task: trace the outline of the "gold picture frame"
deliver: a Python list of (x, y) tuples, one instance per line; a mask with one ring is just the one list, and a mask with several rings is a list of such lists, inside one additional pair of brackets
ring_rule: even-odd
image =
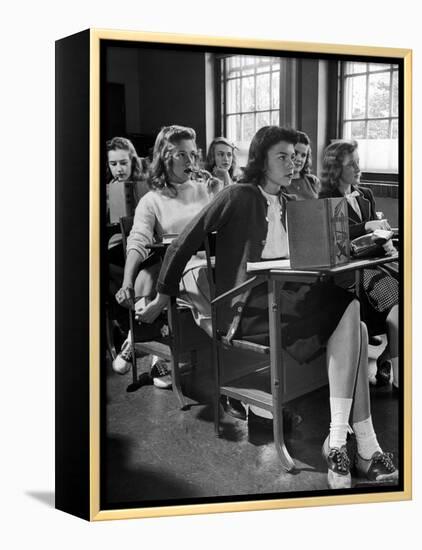
[[(203, 36), (92, 29), (58, 41), (56, 47), (56, 103), (57, 135), (56, 169), (57, 272), (56, 399), (56, 507), (90, 521), (255, 510), (406, 500), (412, 499), (412, 448), (411, 301), (412, 177), (411, 165), (412, 151), (412, 51), (407, 49), (275, 41), (240, 38), (232, 39)], [(299, 496), (295, 497), (241, 500), (235, 501), (156, 505), (104, 509), (101, 505), (101, 468), (104, 463), (104, 443), (101, 439), (102, 403), (104, 396), (102, 355), (104, 346), (101, 336), (101, 226), (103, 222), (101, 181), (103, 158), (101, 101), (103, 97), (101, 87), (103, 66), (101, 55), (102, 44), (122, 45), (139, 44), (169, 48), (179, 46), (216, 50), (260, 53), (324, 59), (357, 59), (368, 58), (396, 60), (400, 67), (401, 75), (400, 119), (402, 131), (399, 146), (402, 170), (399, 179), (402, 184), (399, 209), (402, 215), (401, 267), (403, 271), (402, 282), (402, 362), (401, 418), (403, 423), (402, 438), (401, 486), (399, 490)], [(70, 165), (67, 155), (68, 146), (72, 146), (73, 161), (78, 160), (78, 166)], [(68, 285), (75, 284), (76, 276), (81, 287), (69, 296)], [(75, 213), (78, 229), (73, 230), (69, 216), (70, 210)], [(74, 349), (77, 358), (69, 357), (69, 346)], [(76, 181), (77, 185), (70, 192), (69, 185)], [(70, 246), (71, 240), (78, 245), (75, 249)]]

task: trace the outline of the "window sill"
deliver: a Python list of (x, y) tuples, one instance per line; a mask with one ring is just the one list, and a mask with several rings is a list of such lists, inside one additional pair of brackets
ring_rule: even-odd
[(369, 188), (373, 193), (375, 197), (379, 197), (392, 198), (397, 199), (399, 196), (399, 187), (397, 183), (382, 181), (369, 181), (365, 179), (361, 179), (360, 186)]

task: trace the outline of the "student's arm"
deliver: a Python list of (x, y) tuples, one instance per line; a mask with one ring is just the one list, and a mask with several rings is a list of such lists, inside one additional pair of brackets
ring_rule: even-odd
[(127, 255), (125, 265), (123, 281), (121, 289), (116, 294), (116, 299), (119, 304), (125, 307), (130, 307), (132, 293), (135, 279), (139, 271), (139, 267), (149, 254), (150, 250), (146, 247), (154, 242), (154, 233), (156, 218), (153, 206), (152, 199), (149, 195), (142, 198), (136, 209), (133, 226), (127, 241)]
[(229, 222), (234, 209), (238, 207), (236, 195), (233, 191), (236, 186), (230, 186), (219, 193), (212, 203), (208, 205), (189, 223), (176, 240), (171, 243), (166, 252), (160, 272), (157, 285), (157, 296), (148, 306), (137, 315), (138, 320), (145, 322), (153, 322), (165, 306), (170, 296), (177, 296), (179, 289), (179, 283), (187, 263), (192, 256), (201, 246), (207, 234), (218, 230)]
[(369, 219), (365, 220), (361, 223), (353, 224), (349, 226), (350, 232), (350, 238), (353, 239), (361, 236), (365, 234), (370, 233), (378, 229), (389, 230), (390, 226), (387, 220), (378, 220), (376, 216), (376, 209), (375, 200), (372, 191), (366, 188), (361, 190), (364, 196), (370, 203)]

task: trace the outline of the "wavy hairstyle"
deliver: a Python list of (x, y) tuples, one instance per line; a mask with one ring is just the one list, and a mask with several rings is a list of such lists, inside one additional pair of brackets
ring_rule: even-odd
[(235, 152), (237, 148), (234, 143), (230, 142), (227, 138), (223, 137), (215, 137), (209, 146), (205, 163), (204, 168), (211, 173), (216, 164), (215, 157), (215, 151), (216, 145), (221, 144), (229, 146), (232, 150), (232, 164), (229, 170), (229, 174), (232, 179), (236, 175), (237, 163), (236, 152)]
[(323, 159), (321, 178), (321, 189), (320, 196), (328, 195), (330, 196), (333, 191), (337, 190), (343, 167), (343, 163), (346, 155), (354, 153), (358, 147), (358, 143), (354, 140), (336, 140), (325, 148)]
[(306, 159), (303, 167), (299, 175), (303, 177), (306, 175), (311, 173), (312, 162), (312, 158), (311, 141), (309, 137), (305, 132), (301, 131), (297, 131), (298, 138), (296, 144), (300, 143), (308, 146), (308, 150)]
[(146, 176), (147, 168), (146, 160), (139, 157), (133, 144), (129, 139), (122, 137), (114, 137), (106, 142), (107, 166), (107, 181), (112, 181), (112, 176), (108, 162), (108, 152), (114, 150), (122, 150), (128, 152), (131, 163), (131, 167), (130, 180), (136, 182), (144, 180)]
[(196, 133), (192, 128), (176, 125), (162, 127), (156, 138), (153, 151), (153, 157), (150, 168), (150, 176), (149, 185), (151, 189), (161, 189), (168, 188), (173, 195), (177, 195), (177, 189), (169, 182), (169, 174), (171, 170), (173, 161), (172, 154), (178, 143), (182, 140), (190, 140), (194, 141), (196, 146)]
[(257, 131), (251, 142), (248, 155), (248, 160), (244, 172), (243, 182), (258, 185), (262, 182), (265, 172), (265, 166), (267, 158), (267, 153), (270, 148), (280, 142), (284, 141), (293, 145), (297, 144), (298, 138), (297, 131), (289, 128), (285, 128), (277, 126), (264, 126)]

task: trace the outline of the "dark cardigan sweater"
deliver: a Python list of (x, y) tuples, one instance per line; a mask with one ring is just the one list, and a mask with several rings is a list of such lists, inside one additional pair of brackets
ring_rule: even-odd
[[(216, 243), (216, 262), (215, 271), (217, 296), (250, 279), (246, 271), (246, 263), (260, 261), (268, 230), (267, 211), (267, 201), (257, 186), (250, 184), (235, 184), (222, 190), (209, 205), (204, 208), (187, 226), (167, 250), (160, 273), (156, 289), (161, 293), (174, 296), (178, 294), (180, 281), (185, 267), (190, 258), (201, 246), (207, 233), (217, 232)], [(226, 331), (231, 323), (235, 313), (240, 317), (251, 291), (246, 291), (219, 307), (217, 323), (220, 329)], [(285, 204), (291, 198), (281, 194), (281, 201), (284, 206), (282, 210), (282, 221), (285, 226)], [(234, 331), (228, 337), (233, 337)]]

